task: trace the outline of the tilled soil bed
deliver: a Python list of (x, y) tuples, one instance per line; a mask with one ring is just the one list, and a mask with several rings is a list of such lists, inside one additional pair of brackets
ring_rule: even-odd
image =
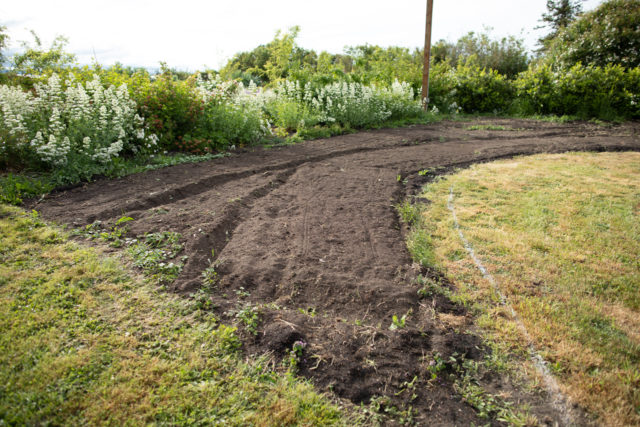
[[(523, 120), (483, 119), (470, 122), (449, 122), (395, 129), (382, 129), (270, 149), (252, 148), (225, 158), (203, 163), (181, 165), (110, 181), (100, 181), (28, 203), (46, 219), (79, 228), (98, 220), (110, 225), (125, 215), (131, 217), (129, 237), (151, 232), (170, 231), (180, 233), (187, 258), (180, 277), (167, 288), (188, 297), (203, 287), (203, 271), (214, 264), (218, 279), (207, 295), (223, 322), (234, 323), (238, 311), (251, 305), (260, 312), (257, 333), (242, 332), (246, 354), (271, 354), (275, 361), (287, 356), (297, 340), (307, 343), (299, 367), (300, 374), (313, 379), (316, 385), (354, 403), (369, 403), (375, 396), (387, 396), (387, 405), (413, 408), (416, 421), (430, 425), (464, 425), (485, 423), (457, 393), (448, 380), (432, 381), (427, 367), (433, 354), (480, 359), (487, 351), (475, 335), (459, 331), (471, 328), (473, 320), (466, 310), (443, 297), (418, 298), (417, 274), (436, 274), (414, 266), (404, 243), (404, 229), (393, 206), (415, 192), (430, 178), (417, 171), (439, 167), (444, 170), (516, 155), (568, 151), (640, 150), (640, 123), (604, 127), (582, 122), (563, 124)], [(541, 421), (552, 423), (560, 419), (542, 395), (525, 397), (498, 378), (487, 378), (490, 388), (507, 388), (515, 400), (526, 399)], [(409, 313), (405, 327), (389, 330), (393, 317)], [(504, 126), (507, 130), (469, 130), (470, 125)], [(440, 317), (457, 318), (456, 331)]]

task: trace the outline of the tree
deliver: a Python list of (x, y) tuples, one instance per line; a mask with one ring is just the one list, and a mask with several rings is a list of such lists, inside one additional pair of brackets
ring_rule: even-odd
[(442, 40), (435, 43), (432, 49), (432, 55), (435, 63), (442, 62), (449, 62), (454, 68), (460, 63), (471, 61), (481, 68), (494, 70), (510, 78), (527, 69), (529, 60), (523, 41), (514, 36), (504, 37), (498, 40), (491, 39), (488, 28), (484, 33), (470, 32), (459, 39), (455, 44)]
[(365, 44), (365, 45), (354, 46), (345, 48), (345, 52), (353, 61), (353, 68), (352, 75), (359, 81), (365, 83), (376, 83), (384, 85), (391, 84), (396, 79), (410, 83), (416, 90), (421, 87), (423, 62), (421, 50), (416, 49), (413, 51), (407, 48), (394, 46), (386, 47)]
[(5, 57), (3, 52), (6, 48), (8, 44), (9, 37), (7, 33), (6, 35), (6, 30), (7, 30), (6, 26), (0, 26), (0, 69), (4, 68)]
[(56, 36), (48, 50), (43, 49), (41, 38), (31, 29), (31, 33), (34, 39), (34, 46), (26, 42), (21, 42), (24, 52), (13, 56), (13, 63), (14, 71), (25, 74), (41, 74), (45, 71), (50, 70), (58, 70), (67, 66), (72, 65), (75, 60), (75, 55), (64, 51), (68, 43), (68, 39), (60, 35)]
[(251, 77), (256, 83), (267, 82), (275, 82), (281, 79), (290, 77), (294, 74), (301, 72), (314, 71), (318, 64), (318, 56), (315, 51), (302, 48), (297, 45), (296, 39), (300, 31), (300, 26), (293, 26), (286, 32), (277, 31), (273, 40), (265, 45), (261, 45), (251, 51), (238, 53), (219, 71), (223, 78), (240, 78), (244, 80)]
[(608, 0), (594, 10), (581, 15), (578, 19), (559, 32), (549, 45), (548, 60), (552, 65), (567, 67), (572, 66), (579, 62), (584, 65), (603, 66), (610, 64), (616, 64), (629, 68), (640, 67), (640, 0)]
[(537, 40), (540, 46), (539, 52), (546, 51), (551, 41), (558, 35), (559, 31), (569, 26), (582, 12), (582, 2), (585, 0), (547, 0), (546, 8), (547, 12), (543, 14), (540, 20), (543, 24), (539, 28), (549, 28), (551, 32)]

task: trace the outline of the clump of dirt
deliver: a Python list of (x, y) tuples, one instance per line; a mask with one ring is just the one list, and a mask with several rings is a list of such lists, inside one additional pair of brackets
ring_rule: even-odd
[[(63, 191), (27, 204), (47, 219), (77, 227), (99, 220), (111, 225), (124, 215), (131, 216), (130, 236), (165, 230), (180, 233), (188, 258), (180, 276), (168, 288), (187, 297), (203, 287), (202, 272), (215, 267), (218, 279), (209, 289), (208, 297), (224, 321), (243, 324), (244, 351), (248, 354), (270, 354), (276, 360), (295, 358), (299, 374), (312, 379), (320, 387), (356, 404), (373, 402), (382, 408), (398, 408), (420, 423), (431, 425), (485, 423), (457, 392), (452, 381), (455, 365), (448, 362), (434, 377), (434, 364), (451, 358), (481, 360), (488, 351), (471, 331), (473, 320), (465, 309), (441, 295), (419, 296), (418, 274), (447, 285), (443, 277), (414, 265), (405, 247), (403, 229), (393, 207), (408, 195), (414, 195), (433, 175), (464, 165), (522, 154), (576, 150), (640, 150), (637, 122), (605, 129), (586, 123), (557, 124), (523, 120), (487, 119), (472, 123), (446, 122), (425, 126), (371, 131), (268, 150), (259, 147), (242, 154), (198, 164), (181, 165)], [(531, 401), (541, 421), (555, 422), (559, 419), (542, 397), (529, 397), (513, 388), (515, 398)], [(505, 132), (467, 130), (468, 125), (490, 123), (516, 130)], [(491, 378), (487, 381), (503, 387), (501, 379)]]

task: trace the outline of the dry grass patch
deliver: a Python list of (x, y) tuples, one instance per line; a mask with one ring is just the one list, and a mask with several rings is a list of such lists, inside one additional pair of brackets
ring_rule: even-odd
[[(640, 218), (638, 212), (640, 197), (640, 153), (578, 153), (526, 157), (475, 166), (428, 186), (422, 196), (433, 202), (423, 212), (423, 230), (418, 240), (430, 242), (428, 248), (422, 247), (413, 253), (427, 252), (426, 260), (445, 270), (458, 287), (456, 298), (477, 308), (478, 323), (497, 346), (522, 355), (526, 354), (526, 344), (509, 313), (499, 305), (499, 298), (468, 256), (453, 225), (452, 215), (447, 208), (449, 193), (453, 187), (455, 208), (462, 231), (497, 282), (501, 291), (521, 318), (541, 355), (549, 362), (563, 389), (569, 396), (608, 425), (640, 424)], [(421, 244), (410, 240), (409, 247)]]

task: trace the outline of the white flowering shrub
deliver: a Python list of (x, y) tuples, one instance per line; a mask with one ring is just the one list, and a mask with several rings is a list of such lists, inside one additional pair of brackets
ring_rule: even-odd
[[(374, 85), (369, 86), (358, 83), (338, 82), (315, 88), (310, 84), (303, 85), (299, 82), (285, 81), (279, 84), (275, 90), (276, 98), (272, 102), (271, 113), (276, 115), (286, 113), (295, 121), (296, 117), (306, 118), (316, 123), (331, 124), (335, 123), (356, 128), (361, 128), (379, 124), (390, 119), (400, 119), (414, 117), (420, 114), (421, 110), (420, 102), (416, 100), (414, 92), (410, 85), (406, 83), (394, 82), (390, 88), (381, 88)], [(291, 106), (292, 101), (302, 106), (296, 109)], [(284, 104), (287, 108), (277, 107)], [(306, 123), (300, 123), (303, 127)]]
[(390, 119), (400, 119), (416, 117), (422, 113), (422, 107), (420, 102), (416, 100), (414, 90), (410, 84), (405, 82), (400, 82), (396, 79), (390, 87), (381, 89), (381, 95), (386, 107), (391, 114)]
[(271, 132), (270, 124), (264, 113), (264, 105), (268, 98), (262, 95), (262, 91), (252, 81), (246, 89), (242, 82), (230, 81), (223, 81), (217, 76), (209, 75), (207, 79), (202, 79), (199, 74), (196, 79), (196, 90), (205, 104), (204, 111), (196, 132), (203, 137), (207, 138), (215, 148), (226, 147), (231, 145), (256, 142)]
[(213, 75), (209, 73), (206, 79), (200, 74), (197, 74), (196, 79), (196, 90), (201, 99), (206, 103), (214, 102), (220, 104), (220, 103), (229, 102), (239, 91), (242, 84), (233, 80), (224, 81), (217, 75)]
[(359, 83), (349, 83), (343, 82), (330, 84), (320, 89), (311, 101), (313, 108), (321, 113), (321, 120), (329, 123), (336, 122), (356, 128), (364, 127), (383, 122), (391, 117), (391, 113), (385, 103), (380, 91), (374, 86), (366, 86)]
[(4, 85), (0, 86), (0, 162), (9, 165), (38, 165), (50, 168), (58, 168), (91, 163), (106, 164), (124, 152), (154, 152), (157, 142), (156, 136), (145, 131), (144, 120), (138, 115), (135, 101), (131, 100), (126, 86), (104, 88), (98, 76), (84, 85), (71, 80), (66, 82), (64, 91), (58, 76), (54, 74), (44, 83), (36, 83), (34, 93), (24, 91), (19, 88)]

